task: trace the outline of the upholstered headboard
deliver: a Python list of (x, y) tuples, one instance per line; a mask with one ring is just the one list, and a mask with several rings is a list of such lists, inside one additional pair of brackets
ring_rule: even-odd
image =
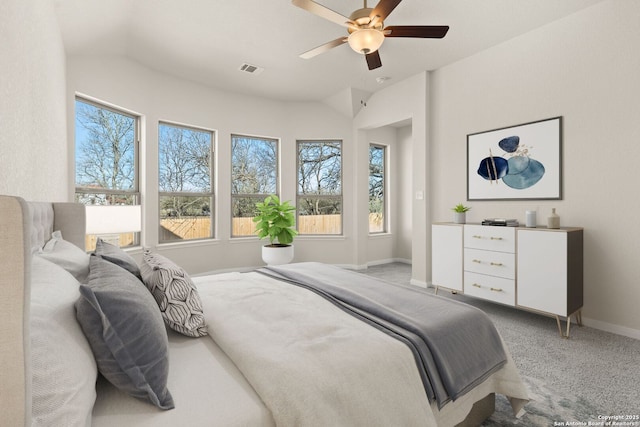
[(84, 249), (85, 245), (85, 206), (77, 203), (69, 203), (27, 202), (29, 210), (30, 218), (29, 222), (32, 227), (30, 245), (31, 249), (41, 248), (50, 238), (53, 231), (61, 230), (63, 238), (79, 247)]
[(85, 210), (84, 205), (73, 203), (62, 203), (26, 202), (21, 198), (10, 196), (0, 196), (0, 295), (0, 311), (3, 315), (3, 320), (0, 324), (0, 379), (0, 412), (3, 424), (14, 426), (31, 426), (31, 389), (29, 315), (30, 311), (30, 275), (31, 253), (46, 242), (54, 230), (61, 230), (65, 239), (84, 249), (85, 229)]

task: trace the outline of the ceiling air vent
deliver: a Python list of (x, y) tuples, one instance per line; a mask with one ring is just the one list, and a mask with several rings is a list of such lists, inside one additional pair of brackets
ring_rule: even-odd
[(239, 67), (239, 71), (255, 75), (257, 75), (264, 71), (264, 68), (254, 65), (246, 63), (244, 63)]

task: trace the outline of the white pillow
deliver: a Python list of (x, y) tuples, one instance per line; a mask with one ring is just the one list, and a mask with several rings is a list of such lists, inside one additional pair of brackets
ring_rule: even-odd
[(57, 230), (52, 233), (51, 239), (47, 242), (45, 244), (41, 250), (39, 250), (39, 253), (49, 253), (53, 251), (55, 247), (55, 245), (59, 240), (63, 240), (62, 234), (60, 230)]
[(32, 397), (32, 410), (33, 426), (89, 426), (91, 422), (91, 415), (96, 396), (95, 386), (97, 375), (97, 367), (89, 345), (76, 319), (74, 304), (79, 297), (79, 282), (70, 274), (62, 268), (38, 256), (33, 256), (31, 280), (31, 323)]
[(46, 259), (58, 265), (70, 273), (81, 283), (86, 283), (89, 272), (89, 255), (84, 251), (72, 243), (64, 240), (60, 231), (56, 231), (52, 234), (52, 238), (45, 244), (43, 249), (38, 252), (38, 256)]

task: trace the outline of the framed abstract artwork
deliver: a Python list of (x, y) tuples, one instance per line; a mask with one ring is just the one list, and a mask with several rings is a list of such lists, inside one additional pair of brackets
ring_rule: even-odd
[(562, 198), (562, 116), (498, 129), (467, 135), (467, 200), (558, 200)]

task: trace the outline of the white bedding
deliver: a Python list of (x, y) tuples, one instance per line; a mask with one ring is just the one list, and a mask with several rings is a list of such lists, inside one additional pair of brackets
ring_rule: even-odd
[[(284, 295), (294, 301), (281, 313), (282, 304), (272, 297), (283, 290), (274, 280), (255, 273), (244, 274), (231, 273), (194, 279), (201, 292), (213, 337), (189, 338), (169, 330), (170, 366), (168, 385), (175, 401), (176, 409), (164, 411), (120, 392), (104, 380), (99, 380), (92, 422), (96, 426), (261, 426), (298, 425), (298, 420), (315, 425), (433, 425), (452, 426), (465, 418), (473, 403), (494, 392), (510, 396), (516, 413), (527, 394), (509, 355), (506, 366), (457, 401), (446, 405), (439, 411), (427, 403), (410, 351), (390, 338), (367, 326), (355, 333), (344, 328), (348, 323), (357, 328), (364, 326), (321, 298), (306, 299), (310, 296), (297, 292)], [(6, 344), (3, 358), (0, 406), (5, 420), (14, 425), (30, 424), (31, 406), (31, 359), (29, 330), (18, 321), (29, 320), (30, 274), (39, 272), (29, 270), (29, 254), (24, 244), (30, 235), (30, 228), (21, 228), (29, 222), (29, 212), (24, 203), (9, 197), (0, 197), (0, 227), (21, 231), (15, 236), (7, 232), (3, 266), (8, 270), (0, 284), (7, 297), (6, 307), (20, 307), (19, 312), (9, 311), (16, 323), (0, 331), (0, 341)], [(76, 236), (75, 245), (84, 246), (84, 210), (80, 204), (61, 205), (61, 217), (56, 219), (64, 236)], [(245, 305), (248, 296), (265, 294), (262, 285), (275, 292), (266, 299), (255, 298), (260, 311)], [(274, 352), (259, 352), (261, 346), (272, 347), (271, 339), (277, 339), (286, 346)], [(246, 342), (249, 338), (258, 345), (235, 350), (228, 342)], [(292, 386), (290, 371), (302, 373), (299, 380)], [(238, 288), (239, 278), (248, 279), (248, 287)], [(333, 375), (315, 376), (327, 366)], [(329, 353), (326, 361), (317, 360), (316, 355)], [(303, 356), (294, 350), (313, 350)], [(303, 315), (301, 319), (287, 317), (295, 313)], [(238, 290), (245, 293), (243, 297), (232, 296)], [(238, 305), (238, 311), (229, 310), (232, 303)], [(252, 331), (258, 336), (237, 335)], [(332, 354), (334, 345), (343, 354)], [(267, 368), (261, 378), (261, 362)], [(15, 248), (24, 253), (14, 258)], [(227, 292), (228, 301), (218, 301)], [(233, 363), (223, 349), (231, 356), (236, 356)], [(77, 370), (81, 367), (75, 363), (72, 369)], [(371, 420), (373, 414), (381, 417)], [(321, 320), (318, 326), (312, 321)]]
[(454, 425), (464, 419), (474, 402), (493, 392), (501, 393), (515, 398), (514, 412), (519, 411), (527, 394), (510, 357), (505, 367), (490, 377), (481, 385), (455, 402), (445, 405), (441, 411), (428, 403), (412, 354), (407, 346), (347, 314), (327, 301), (308, 291), (267, 277), (258, 273), (229, 273), (218, 275), (193, 278), (199, 290), (210, 335), (229, 356), (262, 398), (279, 426), (385, 426), (394, 425), (413, 426)]
[(170, 350), (170, 369), (168, 387), (172, 394), (175, 402), (175, 409), (163, 411), (145, 402), (124, 394), (102, 378), (98, 382), (97, 389), (98, 397), (93, 410), (93, 427), (103, 427), (137, 426), (144, 427), (180, 426), (199, 427), (274, 427), (275, 425), (270, 413), (255, 392), (230, 360), (209, 337), (193, 338), (183, 336), (168, 329)]

